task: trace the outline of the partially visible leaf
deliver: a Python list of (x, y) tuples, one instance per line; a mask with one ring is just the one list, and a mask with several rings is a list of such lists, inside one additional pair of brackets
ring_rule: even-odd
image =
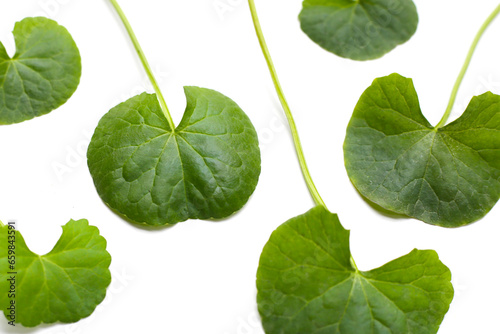
[(411, 80), (395, 74), (376, 79), (360, 98), (348, 127), (344, 147), (346, 169), (353, 184), (364, 197), (388, 210), (410, 216), (431, 224), (447, 227), (456, 227), (472, 223), (488, 213), (500, 197), (500, 96), (488, 92), (472, 99), (464, 114), (457, 120), (441, 128), (433, 128), (421, 113), (416, 91)]
[(101, 119), (92, 139), (88, 151), (88, 165), (99, 195), (110, 207), (134, 222), (155, 225), (173, 224), (190, 219), (224, 218), (238, 210), (246, 203), (256, 186), (260, 172), (260, 153), (256, 131), (245, 113), (229, 98), (212, 90), (194, 87), (185, 87), (187, 106), (183, 119), (173, 132), (160, 108), (156, 95), (146, 93), (132, 98), (114, 108)]
[(304, 0), (303, 9), (299, 16), (302, 30), (315, 42), (325, 49), (339, 56), (356, 60), (366, 60), (379, 58), (399, 45), (404, 43), (410, 39), (416, 31), (418, 23), (418, 15), (413, 0)]
[(7, 53), (2, 43), (0, 41), (0, 124), (8, 124), (17, 123), (46, 114), (64, 104), (74, 93), (79, 83), (81, 74), (81, 60), (79, 51), (74, 41), (68, 31), (54, 21), (43, 17), (24, 19), (16, 24), (13, 32), (17, 49), (15, 55), (11, 58)]
[(336, 215), (332, 214), (322, 207), (316, 207), (303, 215), (290, 219), (273, 232), (261, 255), (257, 276), (258, 304), (264, 328), (267, 334), (301, 334), (308, 333), (327, 334), (331, 333), (354, 334), (370, 333), (375, 334), (429, 334), (436, 333), (453, 298), (450, 270), (438, 259), (437, 252), (416, 250), (381, 267), (367, 272), (358, 270), (352, 265), (349, 244), (349, 232), (343, 228)]
[[(16, 312), (16, 322), (26, 327), (33, 327), (43, 323), (52, 323), (57, 322), (70, 323), (75, 322), (92, 314), (97, 305), (101, 303), (104, 298), (111, 279), (109, 268), (111, 257), (106, 250), (106, 240), (100, 235), (97, 228), (89, 225), (87, 220), (70, 221), (63, 228), (63, 233), (53, 249), (48, 254), (40, 256), (30, 251), (19, 231), (15, 232), (15, 241), (8, 239), (9, 233), (8, 225), (0, 224), (0, 240), (2, 240), (0, 248), (0, 306), (6, 316), (9, 315), (8, 307), (11, 300), (15, 300)], [(8, 245), (15, 245), (15, 268), (10, 268), (8, 261)], [(8, 279), (15, 275), (15, 298), (10, 298), (7, 293), (10, 289), (11, 283)], [(8, 274), (14, 271), (18, 274)]]

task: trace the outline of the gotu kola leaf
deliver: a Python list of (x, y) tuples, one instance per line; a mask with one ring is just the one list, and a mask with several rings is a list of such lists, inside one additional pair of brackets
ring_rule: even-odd
[(415, 32), (418, 24), (418, 15), (413, 0), (304, 0), (303, 9), (299, 16), (302, 30), (315, 42), (323, 48), (339, 56), (356, 60), (367, 60), (379, 58), (399, 45), (408, 41)]
[(24, 19), (16, 24), (13, 32), (17, 49), (15, 55), (11, 58), (7, 53), (4, 46), (0, 41), (0, 124), (7, 124), (18, 123), (50, 112), (65, 103), (75, 91), (79, 83), (81, 74), (81, 60), (79, 51), (74, 41), (68, 31), (54, 21), (43, 17)]
[(88, 151), (88, 164), (97, 190), (103, 201), (120, 214), (137, 223), (156, 225), (174, 224), (189, 219), (225, 218), (238, 210), (246, 203), (256, 186), (260, 172), (260, 153), (256, 131), (246, 115), (235, 102), (220, 93), (207, 89), (195, 87), (185, 87), (187, 107), (182, 120), (175, 130), (170, 127), (155, 94), (143, 94), (132, 98), (109, 111), (100, 121), (92, 138)]
[(496, 203), (500, 195), (500, 97), (489, 92), (473, 98), (463, 115), (455, 121), (443, 127), (432, 127), (421, 112), (416, 91), (411, 80), (395, 74), (376, 79), (360, 98), (348, 127), (344, 146), (345, 164), (351, 181), (363, 196), (386, 209), (416, 218), (428, 223), (448, 227), (456, 227), (473, 222), (483, 217)]
[(436, 333), (453, 298), (450, 270), (439, 260), (435, 251), (415, 250), (372, 271), (359, 271), (353, 264), (349, 247), (349, 232), (342, 227), (337, 216), (319, 205), (305, 214), (291, 219), (274, 231), (263, 250), (257, 275), (258, 305), (265, 331), (269, 334), (337, 333), (350, 334), (372, 333), (417, 334)]
[[(0, 251), (0, 306), (8, 320), (21, 324), (26, 327), (33, 327), (43, 323), (52, 323), (56, 322), (71, 323), (89, 316), (104, 298), (111, 279), (109, 268), (111, 258), (106, 249), (106, 241), (99, 233), (97, 228), (89, 225), (87, 220), (71, 221), (63, 227), (63, 233), (53, 249), (48, 254), (40, 256), (29, 250), (20, 232), (10, 225), (4, 225), (0, 223), (0, 237), (1, 243)], [(11, 301), (15, 301), (15, 321), (11, 317), (10, 307)]]

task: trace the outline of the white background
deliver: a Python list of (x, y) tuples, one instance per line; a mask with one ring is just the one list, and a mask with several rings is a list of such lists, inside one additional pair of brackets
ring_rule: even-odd
[[(222, 222), (190, 221), (157, 232), (135, 227), (113, 214), (98, 198), (86, 165), (85, 152), (90, 137), (100, 118), (113, 106), (145, 90), (153, 91), (119, 20), (106, 0), (0, 0), (0, 37), (12, 55), (14, 50), (11, 32), (16, 21), (28, 16), (42, 15), (55, 19), (72, 33), (82, 54), (83, 73), (79, 89), (66, 104), (48, 115), (19, 124), (0, 127), (0, 220), (15, 220), (32, 250), (41, 254), (48, 252), (60, 236), (61, 226), (71, 219), (85, 218), (98, 227), (107, 240), (113, 259), (111, 267), (114, 279), (106, 298), (93, 315), (73, 325), (42, 326), (36, 329), (11, 328), (0, 318), (0, 332), (49, 334), (88, 333), (263, 334), (256, 310), (255, 275), (261, 251), (273, 230), (286, 220), (309, 210), (314, 205), (300, 173), (288, 129), (254, 33), (247, 2), (243, 0), (120, 0), (121, 5), (128, 16), (158, 78), (174, 119), (178, 124), (185, 108), (184, 85), (195, 85), (215, 89), (235, 100), (251, 118), (260, 136), (263, 162), (260, 182), (250, 201), (238, 214)], [(297, 122), (312, 175), (321, 194), (332, 212), (337, 212), (344, 226), (351, 230), (351, 248), (360, 270), (370, 270), (415, 249), (435, 249), (453, 274), (455, 298), (441, 326), (440, 334), (475, 333), (500, 333), (499, 302), (500, 209), (498, 205), (482, 220), (468, 227), (453, 230), (436, 227), (411, 219), (394, 219), (381, 215), (361, 199), (349, 181), (343, 165), (342, 147), (346, 127), (358, 98), (375, 78), (395, 72), (413, 78), (424, 113), (433, 124), (437, 123), (445, 109), (451, 89), (474, 34), (499, 1), (415, 0), (421, 18), (418, 31), (410, 41), (377, 61), (358, 62), (342, 59), (321, 49), (301, 32), (297, 17), (301, 8), (301, 0), (256, 0), (262, 25), (281, 80)], [(490, 90), (500, 94), (500, 23), (498, 19), (485, 34), (461, 89), (452, 118), (459, 116), (472, 96)]]

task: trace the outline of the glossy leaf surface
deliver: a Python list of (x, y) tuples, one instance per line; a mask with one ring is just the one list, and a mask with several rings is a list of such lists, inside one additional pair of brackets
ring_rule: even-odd
[[(106, 240), (99, 233), (97, 228), (89, 225), (87, 220), (70, 221), (63, 228), (63, 233), (53, 249), (47, 254), (40, 256), (29, 250), (20, 232), (0, 223), (0, 237), (1, 243), (0, 254), (0, 306), (10, 322), (8, 307), (13, 299), (15, 306), (16, 324), (21, 324), (26, 327), (33, 327), (43, 323), (52, 323), (57, 322), (70, 323), (75, 322), (92, 314), (98, 304), (102, 302), (106, 294), (106, 289), (111, 282), (111, 275), (109, 269), (111, 257), (106, 250)], [(12, 249), (15, 254), (8, 252)]]
[(448, 227), (456, 227), (472, 223), (487, 214), (500, 198), (500, 96), (488, 93), (473, 98), (463, 115), (455, 121), (441, 128), (433, 128), (422, 114), (412, 80), (394, 74), (387, 77), (376, 79), (360, 98), (348, 127), (344, 148), (345, 163), (351, 181), (363, 196), (388, 210), (419, 219), (428, 223)]
[(22, 122), (48, 113), (65, 103), (75, 91), (79, 83), (81, 74), (81, 60), (79, 51), (74, 41), (68, 31), (54, 21), (43, 17), (28, 18), (16, 23), (13, 33), (15, 38), (16, 52), (12, 59), (7, 53), (4, 46), (0, 41), (0, 124), (9, 124)]
[(413, 0), (304, 0), (303, 9), (299, 17), (302, 29), (312, 40), (323, 48), (339, 56), (356, 60), (367, 60), (381, 57), (399, 45), (409, 40), (416, 31), (418, 23), (418, 15)]
[(154, 94), (141, 94), (115, 107), (101, 119), (92, 139), (88, 152), (88, 164), (98, 192), (104, 202), (120, 214), (137, 223), (156, 225), (174, 224), (189, 219), (225, 218), (241, 208), (246, 203), (256, 186), (260, 172), (260, 153), (256, 131), (249, 119), (236, 103), (225, 96), (212, 90), (195, 87), (186, 87), (187, 106), (183, 119), (174, 131), (170, 127)]
[(349, 232), (342, 227), (336, 214), (332, 214), (322, 207), (316, 207), (305, 214), (291, 219), (275, 230), (263, 250), (257, 275), (258, 305), (266, 333), (271, 334), (335, 333), (350, 334), (370, 333), (375, 334), (425, 334), (436, 333), (453, 297), (450, 271), (438, 258), (435, 251), (415, 250), (372, 271), (360, 271), (352, 265), (349, 244)]

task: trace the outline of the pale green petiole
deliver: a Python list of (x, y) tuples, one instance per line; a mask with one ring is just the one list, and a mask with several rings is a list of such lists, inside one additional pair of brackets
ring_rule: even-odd
[(263, 34), (257, 14), (256, 8), (253, 0), (248, 0), (256, 32), (260, 45), (268, 66), (280, 101), (289, 123), (301, 169), (310, 192), (317, 205), (321, 205), (327, 208), (319, 193), (313, 181), (307, 166), (297, 129), (294, 119), (278, 78), (274, 65)]
[[(280, 83), (269, 51), (260, 25), (255, 4), (253, 0), (248, 0), (253, 21), (258, 39), (263, 53), (270, 71), (276, 90), (285, 113), (290, 127), (294, 142), (296, 151), (304, 178), (311, 194), (316, 204), (322, 206), (328, 210), (315, 185), (308, 169), (306, 161), (301, 144), (298, 132), (294, 119)], [(358, 272), (359, 270), (352, 255), (350, 259), (352, 267)]]
[(457, 79), (452, 91), (450, 99), (446, 110), (440, 122), (436, 125), (435, 130), (445, 125), (450, 115), (452, 110), (461, 84), (467, 71), (476, 48), (482, 36), (486, 30), (500, 12), (500, 5), (496, 7), (496, 8), (485, 21), (476, 35), (470, 48), (465, 61)]
[(132, 28), (128, 20), (123, 11), (119, 5), (116, 0), (109, 0), (115, 9), (119, 16), (127, 31), (137, 53), (150, 80), (151, 84), (152, 84), (157, 96), (162, 110), (173, 132), (175, 129), (175, 125), (169, 111), (164, 98), (150, 66), (144, 53)]

